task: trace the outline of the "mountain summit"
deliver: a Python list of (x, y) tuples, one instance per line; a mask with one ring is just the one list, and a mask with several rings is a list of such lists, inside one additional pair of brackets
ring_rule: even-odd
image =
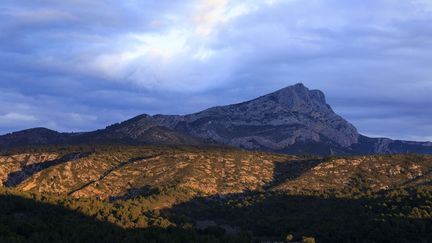
[(138, 144), (173, 144), (182, 145), (215, 144), (226, 145), (251, 150), (258, 150), (300, 154), (361, 154), (414, 152), (419, 153), (432, 153), (432, 144), (370, 138), (360, 135), (355, 127), (347, 121), (335, 113), (327, 103), (323, 92), (316, 90), (310, 90), (302, 84), (298, 83), (252, 100), (232, 105), (213, 107), (200, 112), (182, 116), (178, 115), (156, 115), (152, 116), (144, 114), (121, 123), (112, 125), (104, 129), (86, 133), (75, 134), (59, 133), (52, 131), (41, 134), (40, 130), (28, 130), (0, 136), (0, 147), (11, 147), (19, 145), (58, 144), (86, 144), (115, 143)]
[(249, 149), (272, 150), (282, 151), (295, 144), (314, 142), (329, 142), (342, 147), (347, 147), (357, 142), (358, 134), (355, 128), (341, 117), (335, 114), (325, 100), (324, 94), (317, 90), (310, 90), (301, 84), (297, 84), (247, 102), (231, 105), (211, 108), (201, 112), (176, 118), (178, 122), (171, 122), (171, 128), (185, 132), (209, 140), (238, 147)]

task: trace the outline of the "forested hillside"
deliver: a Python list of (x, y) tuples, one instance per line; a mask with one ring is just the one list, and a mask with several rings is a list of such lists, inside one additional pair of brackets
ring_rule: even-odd
[(304, 157), (255, 152), (249, 152), (214, 147), (205, 149), (190, 147), (83, 146), (79, 147), (45, 147), (3, 151), (0, 157), (0, 179), (3, 185), (0, 191), (0, 241), (12, 242), (245, 242), (279, 241), (332, 242), (430, 242), (432, 238), (432, 187), (431, 182), (432, 156), (398, 155), (345, 157)]

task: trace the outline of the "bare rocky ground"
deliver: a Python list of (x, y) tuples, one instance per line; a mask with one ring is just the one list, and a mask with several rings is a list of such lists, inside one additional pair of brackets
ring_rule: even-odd
[(0, 156), (0, 181), (3, 185), (23, 191), (66, 194), (74, 197), (127, 198), (145, 194), (165, 187), (185, 188), (203, 196), (207, 196), (240, 193), (247, 191), (285, 191), (296, 192), (346, 190), (354, 187), (373, 192), (395, 188), (427, 184), (432, 180), (432, 156), (396, 155), (320, 158), (307, 159), (295, 156), (257, 152), (249, 152), (214, 148), (206, 150), (191, 148), (149, 147), (136, 147), (128, 146), (118, 148), (102, 147), (90, 152), (85, 149), (67, 152), (53, 150), (49, 151), (21, 152)]

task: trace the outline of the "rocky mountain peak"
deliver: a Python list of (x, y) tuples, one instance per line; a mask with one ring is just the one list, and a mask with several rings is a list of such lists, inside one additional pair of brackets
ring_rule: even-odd
[(185, 116), (181, 123), (182, 129), (195, 136), (211, 140), (220, 143), (248, 149), (260, 149), (276, 151), (283, 151), (298, 144), (305, 144), (318, 143), (333, 146), (347, 147), (357, 142), (358, 134), (354, 126), (335, 113), (326, 102), (324, 94), (318, 90), (311, 90), (299, 83), (243, 103), (211, 108), (201, 112)]
[(331, 110), (331, 108), (327, 105), (324, 93), (319, 90), (310, 90), (305, 86), (301, 83), (297, 83), (297, 84), (286, 87), (264, 96), (263, 97), (274, 101), (281, 105), (286, 107), (292, 110), (299, 111), (309, 111), (312, 109), (318, 109)]
[(271, 151), (300, 154), (312, 153), (319, 154), (339, 154), (350, 153), (354, 154), (389, 153), (404, 153), (408, 152), (431, 153), (432, 147), (430, 143), (417, 143), (384, 139), (375, 139), (361, 136), (353, 125), (335, 113), (327, 103), (323, 92), (316, 90), (310, 90), (300, 82), (252, 100), (230, 105), (213, 107), (200, 112), (186, 115), (153, 115), (143, 114), (123, 122), (114, 124), (103, 129), (91, 132), (81, 133), (61, 133), (41, 128), (32, 129), (0, 136), (0, 148), (30, 145), (73, 144), (101, 144), (110, 143), (133, 144), (180, 144), (184, 145), (207, 144), (227, 145), (246, 149)]

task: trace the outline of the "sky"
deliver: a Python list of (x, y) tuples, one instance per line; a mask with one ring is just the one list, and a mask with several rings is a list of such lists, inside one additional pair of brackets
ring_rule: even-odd
[(296, 83), (301, 82), (311, 89), (321, 89), (326, 95), (327, 101), (335, 111), (356, 126), (360, 133), (370, 136), (423, 141), (432, 140), (432, 1), (428, 0), (203, 0), (196, 1), (190, 0), (91, 0), (1, 0), (0, 5), (0, 134), (33, 127), (44, 127), (65, 132), (94, 130), (142, 114), (188, 114), (213, 106), (230, 104), (248, 100)]

